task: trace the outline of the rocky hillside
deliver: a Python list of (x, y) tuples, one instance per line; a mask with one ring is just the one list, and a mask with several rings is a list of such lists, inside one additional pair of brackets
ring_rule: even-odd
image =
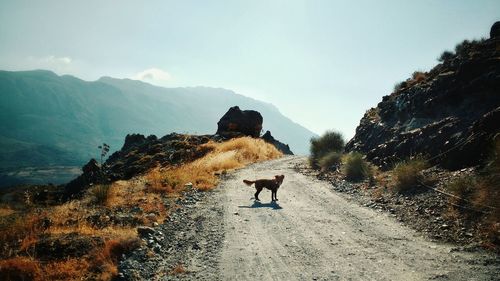
[(500, 131), (500, 45), (499, 24), (495, 24), (491, 32), (491, 38), (478, 41), (465, 41), (455, 47), (455, 52), (446, 52), (439, 58), (441, 62), (428, 72), (415, 72), (412, 77), (396, 86), (394, 92), (387, 96), (374, 108), (367, 111), (361, 120), (354, 137), (346, 146), (346, 151), (359, 151), (367, 155), (369, 161), (386, 169), (391, 168), (394, 163), (411, 156), (420, 154), (429, 159), (434, 164), (439, 164), (445, 168), (456, 169), (481, 164), (490, 152), (493, 141)]
[[(142, 175), (157, 167), (176, 167), (198, 159), (213, 151), (214, 147), (206, 144), (210, 142), (219, 143), (240, 137), (251, 137), (256, 140), (262, 140), (266, 143), (271, 144), (279, 153), (292, 154), (288, 145), (276, 140), (268, 130), (261, 138), (260, 133), (264, 119), (259, 112), (252, 110), (242, 110), (236, 106), (230, 108), (222, 117), (218, 123), (217, 133), (210, 135), (191, 135), (174, 133), (168, 134), (160, 138), (154, 135), (145, 136), (141, 134), (130, 134), (125, 137), (124, 144), (121, 149), (111, 154), (102, 167), (95, 159), (91, 159), (87, 164), (82, 167), (82, 174), (70, 182), (65, 187), (66, 195), (71, 196), (80, 194), (94, 184), (113, 182), (119, 180), (128, 180), (136, 176)], [(224, 158), (219, 161), (224, 163)]]

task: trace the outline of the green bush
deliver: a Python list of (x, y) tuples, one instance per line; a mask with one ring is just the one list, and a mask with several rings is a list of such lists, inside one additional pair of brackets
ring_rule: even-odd
[(428, 167), (428, 162), (424, 158), (420, 157), (415, 157), (415, 158), (398, 163), (393, 170), (393, 177), (395, 181), (395, 189), (399, 192), (403, 192), (408, 190), (419, 185), (423, 180), (422, 176), (420, 172)]
[(310, 157), (309, 159), (311, 164), (314, 168), (318, 168), (319, 160), (325, 156), (330, 152), (341, 152), (344, 148), (345, 142), (341, 133), (333, 131), (326, 131), (321, 137), (315, 138), (310, 139), (311, 146), (310, 144)]
[(352, 181), (359, 181), (371, 177), (372, 172), (369, 163), (365, 160), (363, 154), (356, 152), (351, 152), (345, 156), (343, 160), (344, 164), (343, 167), (343, 171), (345, 175), (347, 180)]
[[(475, 178), (473, 177), (460, 177), (453, 180), (446, 185), (446, 189), (458, 197), (468, 200), (471, 200), (473, 196), (476, 191), (476, 187), (477, 183)], [(458, 199), (453, 197), (449, 199), (455, 204), (460, 203)]]
[(331, 151), (321, 158), (318, 163), (321, 168), (321, 169), (326, 170), (335, 169), (340, 165), (342, 156), (342, 153), (334, 151)]
[(447, 50), (443, 52), (438, 59), (439, 62), (443, 62), (451, 60), (454, 56), (453, 52)]

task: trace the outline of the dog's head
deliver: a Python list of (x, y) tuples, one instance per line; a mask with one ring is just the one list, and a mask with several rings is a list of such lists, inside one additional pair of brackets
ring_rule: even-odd
[(279, 184), (277, 185), (281, 185), (284, 179), (284, 175), (275, 175), (275, 181)]

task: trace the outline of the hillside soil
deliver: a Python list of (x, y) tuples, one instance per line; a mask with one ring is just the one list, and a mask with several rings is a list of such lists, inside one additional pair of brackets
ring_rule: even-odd
[[(359, 204), (338, 193), (331, 184), (297, 172), (295, 168), (305, 162), (305, 157), (286, 157), (281, 159), (252, 165), (225, 176), (218, 188), (210, 192), (189, 191), (177, 201), (179, 207), (162, 226), (143, 232), (144, 245), (124, 260), (120, 266), (120, 278), (126, 280), (174, 280), (178, 279), (201, 280), (496, 280), (500, 271), (500, 259), (497, 255), (476, 249), (472, 250), (452, 244), (438, 243), (403, 225), (395, 217)], [(269, 178), (278, 174), (286, 175), (284, 182), (278, 193), (278, 202), (272, 204), (270, 191), (260, 193), (261, 203), (253, 200), (254, 189), (242, 184), (243, 179)]]

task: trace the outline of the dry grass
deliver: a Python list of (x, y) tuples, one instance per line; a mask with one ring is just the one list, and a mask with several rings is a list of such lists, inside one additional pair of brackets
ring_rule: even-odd
[(0, 280), (8, 281), (27, 280), (42, 280), (43, 273), (39, 263), (31, 258), (23, 257), (17, 257), (4, 260), (0, 260)]
[(183, 265), (179, 263), (179, 264), (176, 265), (170, 272), (171, 275), (176, 275), (185, 274), (186, 272), (186, 270)]
[(0, 217), (3, 217), (8, 216), (16, 212), (10, 207), (8, 206), (0, 206)]
[(331, 151), (321, 158), (318, 162), (319, 166), (323, 171), (330, 170), (334, 170), (338, 168), (341, 162), (342, 158), (342, 153), (334, 151)]
[[(0, 280), (111, 280), (117, 276), (117, 264), (123, 254), (137, 247), (138, 243), (136, 227), (129, 225), (118, 225), (119, 222), (114, 222), (109, 214), (118, 211), (127, 214), (127, 210), (139, 207), (141, 210), (128, 213), (145, 224), (162, 223), (169, 213), (164, 204), (166, 197), (178, 197), (186, 182), (192, 182), (198, 189), (210, 189), (217, 184), (217, 174), (242, 167), (250, 163), (276, 158), (282, 155), (273, 146), (261, 140), (249, 138), (241, 138), (222, 143), (208, 143), (197, 148), (209, 152), (199, 159), (181, 166), (151, 170), (146, 176), (127, 181), (117, 181), (110, 185), (100, 185), (90, 188), (83, 197), (55, 206), (34, 206), (24, 211), (15, 211), (8, 206), (0, 206), (0, 238), (5, 250), (0, 261)], [(77, 259), (71, 258), (47, 262), (38, 261), (35, 257), (35, 246), (43, 236), (55, 236), (76, 233), (83, 236), (101, 237), (105, 243)], [(173, 274), (182, 274), (186, 270), (180, 265), (173, 270)], [(178, 146), (185, 146), (185, 142), (179, 142)]]
[(137, 238), (130, 238), (128, 239), (113, 239), (106, 241), (104, 247), (96, 250), (92, 255), (91, 266), (94, 269), (92, 270), (100, 273), (99, 278), (101, 280), (110, 280), (118, 275), (118, 268), (117, 268), (119, 260), (123, 254), (131, 251), (140, 246), (141, 241)]
[(267, 143), (262, 140), (249, 137), (243, 137), (220, 143), (210, 142), (201, 146), (201, 147), (211, 151), (206, 155), (194, 161), (181, 166), (163, 170), (157, 168), (149, 172), (146, 177), (150, 186), (149, 190), (153, 192), (158, 192), (173, 193), (181, 191), (186, 183), (191, 182), (197, 188), (201, 190), (209, 190), (216, 186), (218, 182), (217, 174), (243, 167), (251, 163), (263, 161), (277, 158), (283, 155), (275, 147)]
[(428, 162), (424, 158), (420, 157), (415, 157), (415, 158), (405, 161), (398, 163), (393, 170), (393, 176), (394, 180), (393, 187), (396, 192), (404, 192), (409, 190), (420, 185), (420, 184), (423, 179), (420, 172), (428, 167)]
[(82, 280), (82, 275), (88, 275), (86, 274), (90, 269), (90, 264), (88, 260), (80, 258), (71, 258), (61, 261), (51, 262), (43, 266), (43, 276), (40, 280)]
[(368, 162), (364, 159), (362, 154), (355, 152), (351, 152), (343, 157), (342, 162), (343, 160), (343, 165), (342, 170), (345, 175), (347, 180), (352, 181), (358, 181), (363, 180), (372, 176), (371, 168)]
[(111, 185), (107, 184), (102, 184), (94, 186), (90, 190), (90, 191), (94, 197), (94, 199), (98, 205), (105, 205), (109, 202), (107, 201), (112, 199), (110, 197), (111, 194), (110, 189)]

